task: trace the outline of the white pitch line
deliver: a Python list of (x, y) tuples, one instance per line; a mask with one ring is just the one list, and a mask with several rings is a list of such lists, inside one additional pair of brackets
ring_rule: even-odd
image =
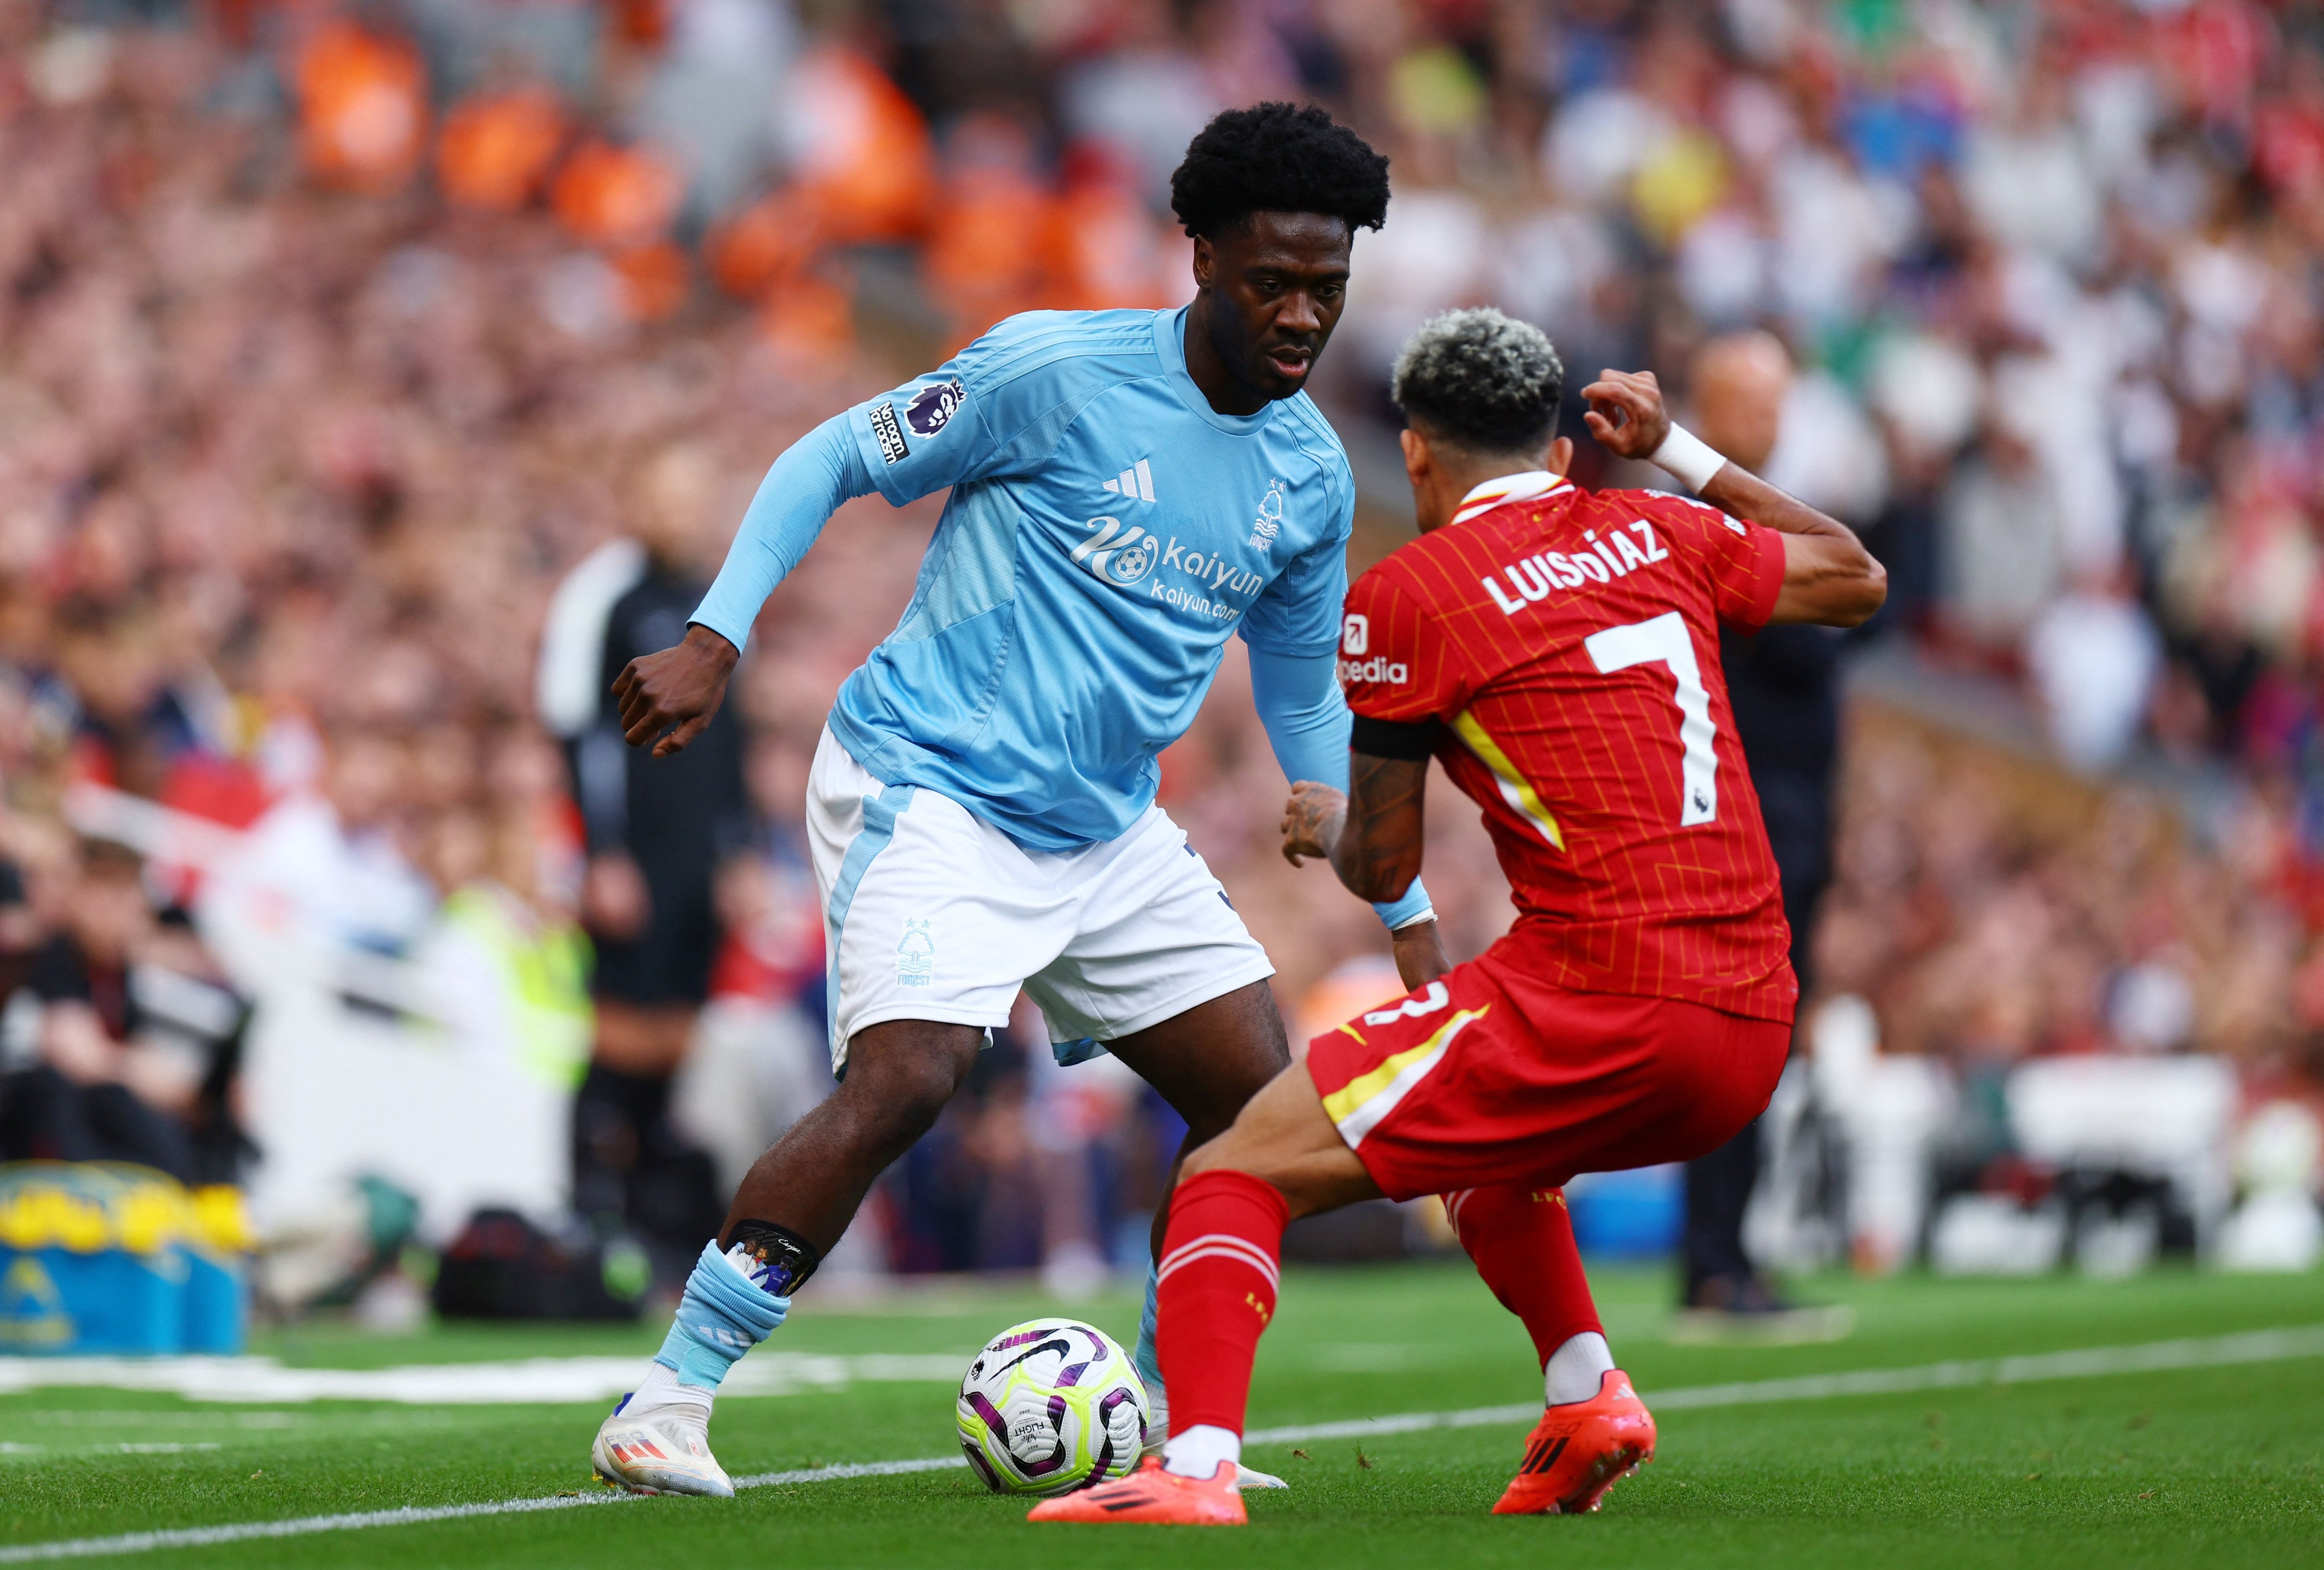
[[(2324, 1355), (2324, 1325), (2102, 1348), (1684, 1388), (1645, 1394), (1654, 1410), (1659, 1412), (2066, 1379), (2273, 1362)], [(1536, 1403), (1434, 1413), (1419, 1413), (1250, 1431), (1246, 1443), (1284, 1443), (1536, 1421), (1542, 1408)]]
[[(422, 1507), (156, 1531), (0, 1547), (0, 1564), (21, 1564), (215, 1546), (254, 1540), (621, 1503), (641, 1497), (614, 1492), (595, 1490), (555, 1496), (438, 1507)], [(737, 1489), (905, 1474), (967, 1466), (965, 1458), (955, 1456), (835, 1465), (756, 1474), (734, 1480)]]
[(618, 1501), (632, 1496), (595, 1493), (451, 1506), (393, 1510), (127, 1534), (106, 1538), (85, 1538), (0, 1548), (0, 1565), (146, 1553), (163, 1549), (200, 1547), (268, 1538), (565, 1509), (578, 1505)]
[(1869, 1371), (1701, 1387), (1672, 1391), (1655, 1399), (1660, 1409), (1685, 1409), (1992, 1384), (2006, 1384), (2285, 1361), (2324, 1354), (2324, 1325), (2252, 1332), (2211, 1338), (2172, 1340), (2125, 1347), (2085, 1349), (2049, 1353), (1942, 1362), (1914, 1368)]
[[(2112, 1347), (1684, 1388), (1648, 1394), (1657, 1411), (1705, 1408), (2270, 1362), (2324, 1355), (2324, 1325)], [(0, 1547), (0, 1565), (224, 1545), (253, 1540), (549, 1510), (625, 1501), (634, 1496), (591, 1492), (540, 1498), (323, 1516), (128, 1534)], [(1539, 1404), (1519, 1404), (1283, 1427), (1248, 1432), (1247, 1444), (1278, 1444), (1535, 1421)], [(957, 1455), (864, 1464), (848, 1464), (750, 1475), (734, 1480), (738, 1490), (907, 1474), (966, 1467)]]
[(220, 1443), (139, 1442), (121, 1442), (54, 1447), (40, 1444), (0, 1443), (0, 1455), (159, 1455), (218, 1451), (223, 1447)]
[[(77, 1358), (0, 1358), (0, 1395), (51, 1387), (97, 1387), (175, 1394), (190, 1400), (273, 1404), (335, 1400), (387, 1402), (427, 1406), (591, 1402), (616, 1399), (634, 1386), (641, 1362), (632, 1355), (549, 1357), (470, 1363), (407, 1365), (365, 1370), (286, 1367), (272, 1357)], [(739, 1395), (784, 1395), (804, 1390), (838, 1390), (861, 1381), (911, 1381), (954, 1384), (973, 1353), (835, 1355), (763, 1350), (734, 1369), (723, 1390)]]
[(733, 1480), (737, 1489), (817, 1482), (877, 1476), (899, 1475), (966, 1467), (968, 1464), (964, 1455), (862, 1464), (841, 1464), (809, 1469), (752, 1474)]

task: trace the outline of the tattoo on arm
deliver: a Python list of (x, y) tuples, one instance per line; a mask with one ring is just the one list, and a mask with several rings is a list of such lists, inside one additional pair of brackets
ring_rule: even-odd
[(1401, 897), (1419, 873), (1423, 855), (1425, 791), (1429, 761), (1379, 758), (1358, 752), (1351, 754), (1351, 781), (1346, 821), (1332, 854), (1333, 864), (1342, 883), (1351, 891), (1369, 901), (1384, 902)]

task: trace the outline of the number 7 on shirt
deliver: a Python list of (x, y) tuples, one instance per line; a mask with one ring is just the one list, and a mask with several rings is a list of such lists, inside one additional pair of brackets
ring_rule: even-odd
[(1671, 611), (1646, 621), (1607, 628), (1589, 636), (1583, 643), (1600, 673), (1611, 674), (1640, 664), (1663, 663), (1674, 676), (1683, 753), (1680, 827), (1689, 827), (1713, 822), (1717, 815), (1715, 729), (1692, 640), (1680, 612)]

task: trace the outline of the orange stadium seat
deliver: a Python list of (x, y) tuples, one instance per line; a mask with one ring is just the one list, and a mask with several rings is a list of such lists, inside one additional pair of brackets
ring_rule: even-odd
[(844, 49), (817, 50), (804, 60), (793, 78), (794, 114), (807, 134), (794, 171), (798, 187), (816, 202), (828, 241), (839, 244), (912, 240), (925, 230), (936, 184), (933, 150), (926, 123), (909, 99), (872, 61)]
[(525, 206), (539, 191), (565, 138), (565, 118), (554, 96), (540, 88), (521, 88), (508, 92), (470, 97), (447, 115), (438, 146), (438, 175), (447, 197), (459, 205), (487, 210), (508, 211)]
[(638, 48), (655, 49), (666, 42), (670, 26), (670, 0), (615, 0), (610, 7), (613, 33), (622, 42)]
[(765, 196), (713, 231), (705, 243), (706, 260), (720, 287), (739, 299), (756, 299), (796, 274), (824, 244), (825, 226), (823, 210), (813, 191), (791, 186)]
[(844, 287), (810, 272), (788, 276), (768, 291), (757, 319), (760, 335), (779, 361), (830, 365), (845, 360), (856, 345), (852, 297)]
[[(826, 282), (807, 282), (801, 275), (827, 246), (918, 240), (927, 232), (936, 188), (932, 144), (924, 121), (909, 100), (871, 62), (847, 51), (826, 49), (809, 56), (794, 77), (794, 114), (807, 133), (788, 184), (762, 196), (714, 229), (704, 244), (705, 259), (720, 288), (739, 299), (768, 300), (763, 326), (777, 339), (823, 346), (853, 342), (846, 294)], [(798, 337), (799, 324), (818, 324)]]
[(680, 177), (669, 164), (646, 149), (591, 139), (575, 151), (557, 173), (551, 188), (551, 202), (558, 218), (576, 237), (599, 245), (620, 247), (642, 245), (661, 236), (675, 216), (684, 190)]
[(1011, 171), (977, 170), (950, 183), (936, 211), (923, 265), (930, 288), (953, 316), (955, 339), (964, 343), (1001, 318), (1045, 304), (1053, 273), (1051, 237), (1058, 228), (1054, 199), (1026, 177)]
[(294, 73), (300, 112), (300, 144), (303, 161), (309, 171), (328, 183), (374, 192), (393, 189), (406, 181), (418, 167), (423, 146), (428, 113), (424, 67), (409, 45), (374, 34), (346, 22), (333, 22), (314, 32), (298, 51)]
[(1159, 278), (1163, 235), (1141, 203), (1129, 191), (1111, 182), (1087, 182), (1071, 186), (1051, 208), (1050, 264), (1056, 281), (1055, 305), (1066, 309), (1158, 309), (1171, 303)]
[(690, 268), (686, 254), (672, 242), (662, 240), (621, 251), (611, 257), (612, 264), (622, 283), (621, 296), (623, 312), (634, 321), (661, 320), (674, 314), (685, 302), (690, 285)]

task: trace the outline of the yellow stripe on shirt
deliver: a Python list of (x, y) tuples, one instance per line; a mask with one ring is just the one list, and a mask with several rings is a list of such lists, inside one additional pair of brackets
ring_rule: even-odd
[(1533, 787), (1518, 771), (1512, 762), (1471, 712), (1464, 710), (1451, 720), (1454, 730), (1467, 746), (1496, 776), (1504, 797), (1510, 806), (1533, 823), (1553, 846), (1562, 851), (1565, 848), (1558, 823)]

